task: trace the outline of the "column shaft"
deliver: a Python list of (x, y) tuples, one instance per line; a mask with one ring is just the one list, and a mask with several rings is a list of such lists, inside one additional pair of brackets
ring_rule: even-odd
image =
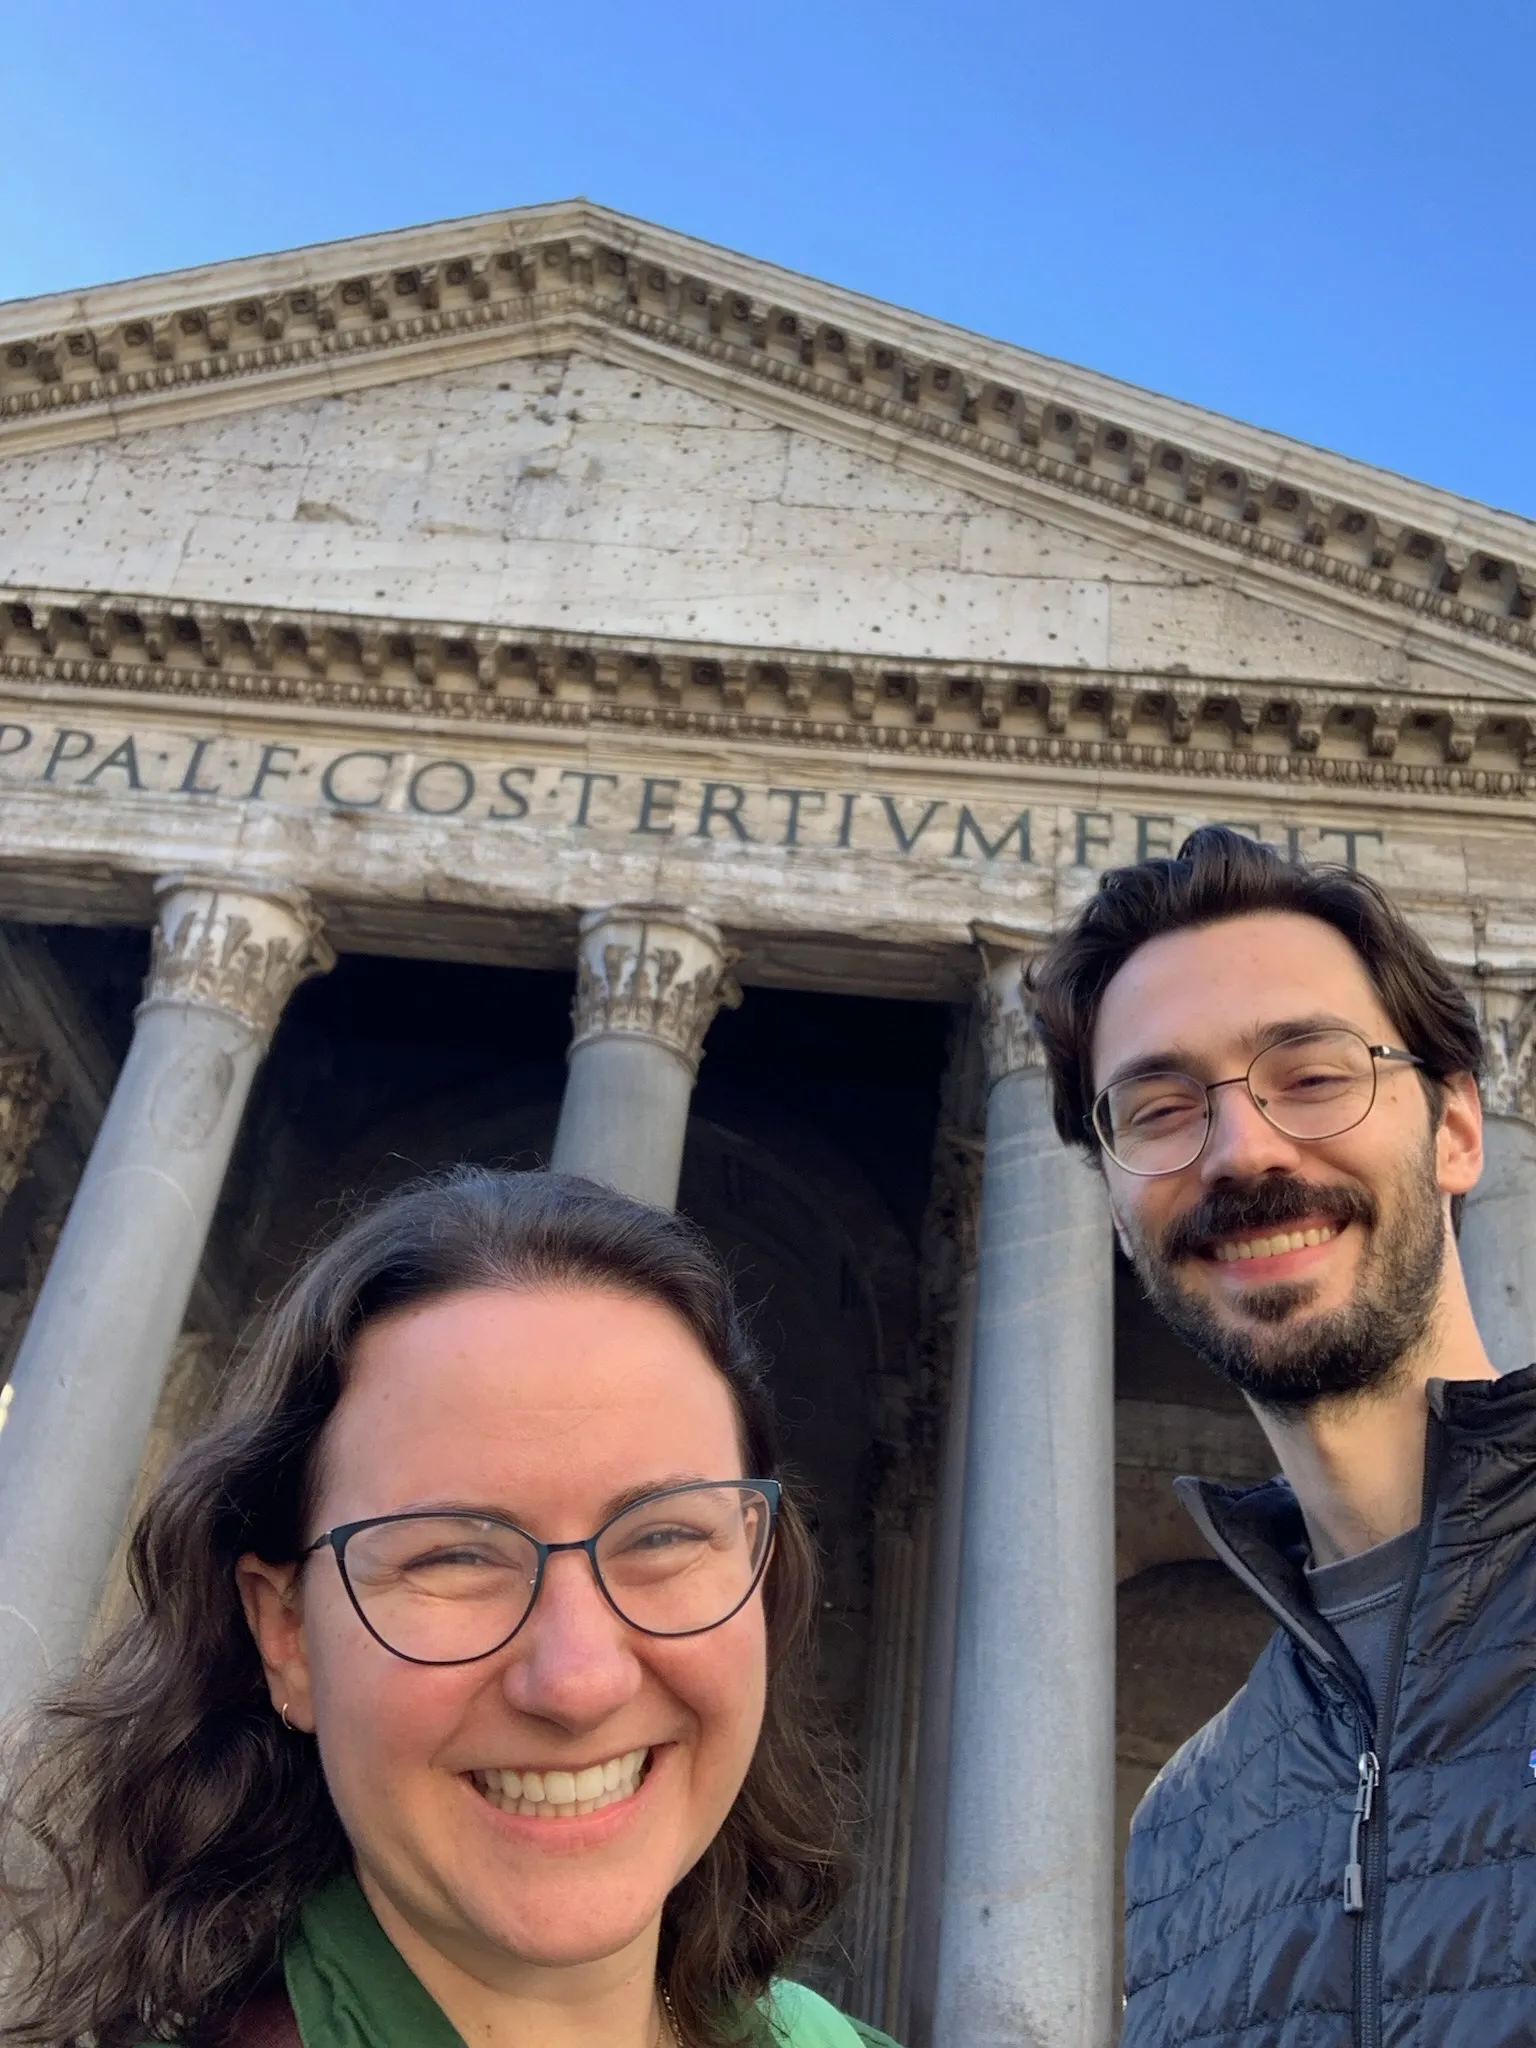
[(728, 956), (716, 929), (703, 919), (677, 909), (619, 906), (590, 913), (581, 922), (569, 1070), (551, 1163), (558, 1170), (585, 1175), (643, 1201), (670, 1208), (676, 1203), (691, 1096), (705, 1033), (719, 1006), (740, 1001), (727, 972)]
[(956, 1644), (948, 1819), (935, 2029), (937, 2048), (1105, 2048), (1113, 2034), (1114, 1644), (1112, 1297), (1111, 1235), (1101, 1181), (1055, 1136), (1046, 1085), (1022, 1011), (1018, 955), (1004, 973), (1007, 1010), (993, 1034), (995, 1078), (988, 1102)]
[(552, 1160), (554, 1167), (609, 1184), (640, 1200), (669, 1208), (676, 1203), (693, 1084), (693, 1073), (673, 1051), (650, 1039), (614, 1035), (593, 1038), (573, 1049)]
[(1536, 1125), (1519, 1116), (1485, 1113), (1483, 1173), (1464, 1208), (1459, 1245), (1460, 1254), (1478, 1330), (1495, 1370), (1506, 1373), (1536, 1362)]
[(12, 1377), (14, 1397), (0, 1443), (0, 1716), (19, 1706), (77, 1654), (86, 1639), (132, 1492), (252, 1079), (283, 1000), (316, 960), (314, 921), (292, 901), (229, 886), (175, 884), (163, 889), (154, 965), (132, 1041), (18, 1353)]
[(1536, 1001), (1529, 972), (1481, 971), (1471, 978), (1467, 990), (1480, 1019), (1487, 1065), (1482, 1082), (1485, 1157), (1482, 1176), (1465, 1201), (1458, 1248), (1478, 1329), (1495, 1370), (1508, 1373), (1536, 1362)]

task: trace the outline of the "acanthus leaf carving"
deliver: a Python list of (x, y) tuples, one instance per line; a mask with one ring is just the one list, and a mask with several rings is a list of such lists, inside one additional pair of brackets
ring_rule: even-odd
[(41, 1134), (49, 1112), (60, 1091), (52, 1077), (46, 1056), (39, 1051), (16, 1050), (0, 1052), (0, 1206), (4, 1205), (26, 1172), (31, 1152)]
[(1486, 1065), (1480, 1086), (1484, 1107), (1490, 1114), (1516, 1116), (1536, 1123), (1536, 977), (1477, 977), (1469, 991), (1483, 1035)]
[(1045, 1068), (1044, 1049), (1035, 1030), (1033, 1003), (1026, 983), (1026, 969), (1044, 941), (1040, 935), (1013, 933), (1001, 927), (976, 922), (971, 933), (980, 953), (983, 970), (978, 989), (982, 1049), (989, 1087), (1016, 1071)]
[(157, 890), (160, 914), (152, 933), (151, 962), (142, 1005), (183, 1004), (222, 1010), (239, 1019), (262, 1041), (268, 1040), (296, 986), (312, 976), (329, 970), (335, 956), (322, 934), (321, 921), (300, 890), (216, 877), (174, 876), (162, 881)]
[(572, 1050), (591, 1039), (612, 1034), (642, 1036), (664, 1045), (696, 1072), (709, 1026), (720, 1007), (737, 1007), (742, 995), (729, 970), (732, 957), (714, 926), (686, 911), (619, 906), (590, 913), (582, 920), (573, 1008)]

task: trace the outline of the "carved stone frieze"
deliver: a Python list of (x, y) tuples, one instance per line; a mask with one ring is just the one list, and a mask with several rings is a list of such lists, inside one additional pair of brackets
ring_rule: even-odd
[[(1170, 432), (1166, 407), (1156, 424), (1113, 413), (1133, 397), (1092, 379), (1078, 395), (1064, 366), (947, 333), (724, 255), (581, 202), (415, 232), (267, 263), (259, 284), (250, 265), (225, 265), (220, 295), (161, 304), (150, 281), (132, 312), (116, 292), (110, 317), (71, 316), (45, 333), (12, 321), (0, 336), (0, 444), (31, 445), (79, 422), (212, 404), (241, 382), (305, 392), (345, 380), (376, 381), (386, 358), (397, 378), (412, 357), (430, 365), (514, 353), (523, 345), (663, 350), (862, 421), (872, 435), (889, 434), (1078, 498), (1522, 651), (1535, 648), (1536, 561), (1510, 559), (1509, 521), (1492, 523), (1483, 543), (1464, 531), (1465, 508), (1419, 492), (1396, 504), (1345, 501), (1337, 463), (1309, 477), (1308, 450), (1283, 445), (1283, 475), (1236, 454)], [(773, 304), (739, 281), (745, 269), (776, 294)]]
[(439, 716), (495, 729), (513, 725), (652, 729), (982, 761), (1012, 761), (1331, 787), (1364, 795), (1408, 790), (1519, 800), (1536, 794), (1536, 711), (1497, 698), (1385, 697), (1350, 688), (1262, 689), (1217, 677), (1169, 689), (1160, 677), (1006, 664), (870, 658), (831, 650), (765, 654), (759, 649), (563, 632), (233, 607), (30, 589), (0, 589), (0, 676), (118, 694)]
[(25, 1173), (32, 1149), (40, 1136), (49, 1111), (60, 1093), (43, 1052), (24, 1051), (0, 1051), (0, 1208), (6, 1202)]
[(151, 962), (142, 1007), (173, 1003), (220, 1009), (241, 1020), (262, 1042), (270, 1037), (295, 987), (311, 976), (328, 971), (335, 957), (302, 890), (232, 878), (187, 875), (168, 877), (157, 884), (158, 916), (152, 935)]
[(1466, 985), (1482, 1031), (1486, 1060), (1481, 1090), (1485, 1110), (1495, 1115), (1518, 1116), (1536, 1123), (1536, 975), (1513, 976), (1496, 972), (1471, 976)]
[(617, 906), (589, 912), (580, 925), (572, 1050), (591, 1039), (614, 1034), (641, 1036), (666, 1046), (696, 1073), (707, 1031), (719, 1007), (737, 1007), (742, 995), (728, 969), (733, 958), (713, 924), (682, 909)]
[(1030, 960), (1043, 944), (1043, 935), (1011, 933), (1000, 927), (975, 923), (971, 931), (981, 957), (982, 973), (978, 988), (982, 1048), (989, 1088), (1014, 1071), (1044, 1068), (1044, 1052), (1034, 1028), (1033, 1006), (1024, 978)]

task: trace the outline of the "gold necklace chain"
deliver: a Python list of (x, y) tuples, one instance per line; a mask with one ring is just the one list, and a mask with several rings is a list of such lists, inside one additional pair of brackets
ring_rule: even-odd
[(682, 2039), (673, 2003), (665, 1983), (658, 1981), (658, 1987), (663, 2015), (663, 2024), (658, 2028), (657, 2048), (662, 2048), (664, 2033), (669, 2032), (675, 2048), (682, 2048)]

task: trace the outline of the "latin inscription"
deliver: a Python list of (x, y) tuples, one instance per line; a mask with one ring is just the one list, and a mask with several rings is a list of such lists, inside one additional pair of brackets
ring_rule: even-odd
[[(489, 756), (464, 757), (382, 745), (333, 747), (151, 729), (126, 732), (12, 720), (0, 723), (0, 781), (111, 795), (146, 794), (357, 814), (382, 813), (491, 827), (517, 825), (557, 832), (833, 853), (860, 851), (925, 861), (1066, 865), (1089, 869), (1171, 853), (1193, 817), (1051, 806), (1015, 809), (979, 794), (969, 801), (870, 788), (783, 785), (539, 763)], [(1223, 821), (1289, 851), (1363, 867), (1383, 840), (1376, 828), (1299, 825), (1257, 813)]]

